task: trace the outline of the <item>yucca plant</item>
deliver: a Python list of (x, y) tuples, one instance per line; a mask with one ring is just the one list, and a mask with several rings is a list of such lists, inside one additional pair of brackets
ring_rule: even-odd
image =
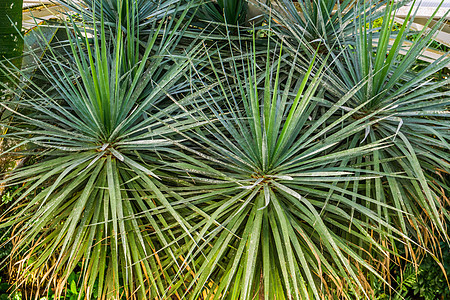
[[(115, 32), (112, 41), (106, 37), (107, 28), (102, 21), (93, 38), (73, 33), (86, 31), (73, 23), (67, 26), (69, 50), (59, 54), (59, 47), (49, 48), (51, 64), (42, 62), (39, 66), (46, 81), (38, 85), (24, 73), (20, 83), (12, 93), (19, 96), (0, 104), (14, 115), (13, 122), (1, 125), (9, 129), (2, 138), (18, 140), (22, 155), (38, 155), (38, 162), (12, 173), (1, 183), (7, 185), (23, 184), (23, 194), (9, 207), (7, 215), (2, 216), (2, 227), (15, 226), (12, 259), (20, 259), (23, 264), (22, 273), (18, 274), (17, 285), (26, 284), (28, 275), (41, 274), (41, 281), (33, 283), (43, 291), (53, 287), (57, 297), (64, 293), (65, 284), (72, 270), (82, 270), (80, 298), (92, 299), (94, 285), (98, 286), (98, 298), (167, 298), (176, 293), (181, 283), (171, 280), (186, 268), (183, 248), (189, 245), (195, 230), (189, 222), (190, 211), (186, 205), (180, 205), (184, 199), (166, 187), (166, 182), (176, 182), (178, 178), (165, 171), (165, 165), (174, 158), (172, 146), (179, 141), (178, 133), (198, 125), (197, 121), (178, 109), (180, 103), (189, 102), (196, 94), (181, 97), (179, 91), (188, 84), (180, 81), (190, 61), (170, 51), (177, 41), (176, 32), (182, 32), (181, 24), (172, 18), (154, 22), (147, 40), (139, 41), (146, 47), (138, 63), (127, 69), (125, 40), (120, 29)], [(198, 47), (193, 44), (183, 49), (190, 57), (194, 57)], [(47, 261), (55, 262), (47, 270)], [(119, 18), (116, 28), (122, 28)]]
[[(338, 54), (340, 44), (352, 42), (354, 37), (353, 26), (354, 22), (364, 15), (366, 22), (371, 23), (383, 16), (383, 12), (384, 6), (390, 1), (336, 0), (301, 0), (297, 1), (289, 0), (275, 0), (268, 17), (273, 19), (278, 25), (273, 27), (274, 31), (293, 50), (302, 50), (307, 54), (313, 52), (315, 48), (319, 45), (321, 46), (320, 51), (326, 53), (337, 49)], [(395, 4), (399, 6), (401, 3)]]
[[(281, 61), (287, 57), (282, 50), (272, 58), (270, 46), (265, 57), (266, 68), (260, 66), (255, 54), (235, 60), (230, 71), (235, 80), (224, 82), (219, 75), (216, 81), (222, 83), (214, 95), (202, 103), (209, 108), (199, 109), (201, 101), (185, 108), (195, 117), (208, 123), (186, 134), (189, 143), (186, 159), (172, 166), (185, 170), (186, 187), (179, 187), (179, 191), (191, 195), (189, 199), (206, 217), (200, 222), (201, 230), (189, 252), (195, 266), (185, 297), (189, 299), (305, 299), (321, 299), (331, 291), (341, 288), (347, 283), (354, 292), (364, 294), (362, 270), (378, 274), (371, 264), (388, 253), (382, 242), (406, 237), (377, 214), (377, 210), (360, 203), (369, 203), (395, 214), (395, 208), (361, 193), (357, 183), (374, 177), (385, 181), (385, 174), (347, 162), (354, 157), (361, 157), (378, 149), (389, 149), (391, 143), (386, 139), (348, 149), (340, 148), (350, 135), (365, 128), (367, 122), (376, 123), (367, 117), (344, 127), (338, 122), (327, 124), (327, 119), (351, 98), (352, 92), (342, 98), (337, 106), (323, 110), (317, 95), (321, 80), (321, 71), (312, 78), (313, 61), (304, 76), (295, 71), (295, 59), (289, 69), (284, 67)], [(371, 263), (362, 251), (373, 247)], [(351, 119), (357, 110), (342, 115), (343, 120)], [(213, 70), (216, 63), (211, 61)], [(222, 61), (217, 67), (225, 65)]]
[[(173, 52), (177, 45), (184, 42), (187, 48), (193, 40), (187, 38), (187, 31), (192, 15), (191, 11), (200, 4), (194, 1), (164, 0), (139, 1), (121, 0), (107, 0), (103, 1), (93, 0), (78, 1), (68, 0), (60, 0), (59, 3), (69, 9), (67, 14), (74, 23), (82, 23), (87, 33), (96, 35), (95, 30), (100, 30), (102, 26), (106, 28), (103, 32), (107, 40), (114, 41), (116, 38), (115, 34), (120, 30), (124, 43), (123, 59), (126, 61), (125, 68), (132, 69), (138, 64), (145, 50), (145, 42), (149, 35), (153, 34), (156, 22), (167, 22), (167, 24), (161, 28), (161, 31), (168, 29), (167, 35), (174, 37), (175, 34), (178, 39), (173, 39), (174, 42), (170, 44), (164, 43), (166, 48), (164, 51)], [(176, 23), (177, 28), (183, 28), (181, 31), (171, 29)], [(151, 52), (152, 55), (157, 52)], [(193, 39), (197, 39), (194, 35)]]
[(142, 30), (153, 23), (155, 18), (160, 20), (164, 18), (168, 15), (174, 15), (174, 13), (180, 13), (187, 8), (190, 1), (170, 0), (136, 0), (138, 1), (123, 0), (119, 1), (115, 0), (84, 0), (80, 1), (66, 0), (58, 0), (57, 2), (66, 7), (70, 10), (70, 14), (76, 13), (86, 22), (99, 25), (97, 21), (103, 17), (106, 26), (116, 27), (120, 18), (122, 28), (126, 29), (129, 23), (138, 25), (130, 29), (136, 30), (140, 29)]
[(244, 21), (246, 20), (247, 12), (248, 7), (247, 0), (214, 0), (212, 1), (206, 1), (200, 6), (199, 11), (199, 17), (204, 19), (206, 22), (210, 22), (229, 25), (233, 28), (238, 25), (244, 25)]
[[(230, 40), (238, 44), (243, 41), (252, 41), (252, 36), (251, 32), (254, 30), (259, 30), (261, 25), (264, 20), (263, 18), (248, 20), (249, 4), (247, 0), (198, 0), (193, 2), (199, 3), (193, 10), (191, 26), (192, 34), (196, 36), (202, 36), (205, 41), (211, 41), (220, 43), (227, 46)], [(234, 48), (239, 48), (239, 45)]]
[[(448, 80), (434, 81), (432, 75), (450, 64), (450, 59), (447, 55), (421, 68), (416, 67), (421, 54), (431, 42), (433, 36), (440, 26), (440, 21), (428, 31), (423, 30), (418, 33), (407, 49), (403, 45), (411, 34), (410, 27), (415, 14), (412, 7), (406, 21), (398, 30), (396, 37), (392, 38), (391, 34), (394, 24), (393, 16), (395, 9), (394, 5), (388, 5), (384, 17), (382, 26), (377, 34), (373, 34), (373, 28), (367, 25), (366, 18), (361, 18), (353, 25), (356, 42), (346, 48), (334, 59), (335, 65), (334, 71), (327, 77), (330, 84), (327, 98), (333, 105), (347, 92), (353, 90), (354, 86), (364, 82), (363, 87), (357, 91), (342, 109), (341, 113), (358, 109), (352, 120), (346, 120), (341, 125), (345, 127), (362, 118), (369, 116), (371, 120), (379, 120), (375, 125), (367, 125), (363, 131), (355, 132), (344, 147), (349, 149), (355, 145), (373, 142), (391, 137), (394, 146), (374, 151), (370, 159), (376, 164), (369, 167), (374, 170), (405, 175), (401, 178), (390, 177), (386, 182), (376, 179), (371, 182), (363, 183), (366, 193), (399, 209), (397, 215), (393, 216), (379, 208), (379, 212), (386, 221), (393, 222), (404, 232), (413, 232), (421, 242), (440, 235), (446, 236), (445, 226), (442, 222), (442, 216), (449, 217), (444, 207), (445, 192), (450, 189), (443, 183), (437, 185), (435, 180), (440, 174), (448, 174), (450, 170), (449, 158), (450, 144), (450, 136)], [(368, 158), (354, 157), (352, 163), (362, 163)], [(330, 117), (330, 123), (340, 118), (340, 114)], [(430, 230), (424, 230), (430, 225)]]

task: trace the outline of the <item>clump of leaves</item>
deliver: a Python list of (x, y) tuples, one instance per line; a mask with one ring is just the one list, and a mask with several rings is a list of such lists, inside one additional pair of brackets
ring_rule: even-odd
[(215, 0), (211, 1), (206, 1), (199, 7), (198, 16), (206, 21), (207, 21), (234, 26), (243, 25), (247, 15), (247, 11), (248, 7), (247, 0)]
[[(374, 170), (399, 175), (388, 177), (385, 184), (379, 178), (361, 187), (378, 200), (389, 203), (398, 209), (395, 217), (379, 208), (379, 213), (383, 214), (385, 219), (395, 223), (405, 233), (410, 232), (422, 242), (426, 241), (425, 236), (436, 228), (445, 236), (446, 229), (442, 220), (449, 215), (444, 208), (444, 190), (449, 188), (442, 182), (441, 189), (436, 185), (438, 170), (448, 174), (450, 170), (448, 155), (450, 148), (450, 128), (448, 106), (450, 102), (448, 92), (444, 87), (448, 84), (448, 80), (430, 82), (432, 75), (445, 67), (450, 61), (449, 57), (442, 57), (418, 72), (413, 69), (420, 54), (427, 46), (439, 26), (433, 26), (429, 32), (423, 31), (403, 56), (401, 52), (410, 23), (405, 22), (400, 29), (392, 45), (390, 45), (391, 32), (395, 24), (392, 17), (395, 7), (391, 5), (386, 8), (385, 18), (377, 38), (366, 28), (364, 18), (355, 23), (354, 28), (357, 43), (352, 47), (346, 47), (334, 61), (336, 68), (324, 81), (329, 94), (325, 97), (333, 104), (359, 84), (363, 85), (342, 108), (343, 112), (358, 109), (353, 118), (341, 123), (345, 127), (362, 118), (368, 118), (364, 130), (356, 133), (350, 138), (347, 147), (358, 144), (390, 138), (395, 141), (392, 147), (373, 151), (371, 160), (375, 161)], [(351, 160), (355, 163), (363, 163), (364, 158), (356, 157)], [(335, 115), (329, 121), (340, 120), (339, 115)], [(426, 216), (419, 212), (423, 210), (427, 211)], [(425, 229), (430, 223), (432, 228)], [(411, 221), (408, 216), (414, 216)]]
[[(208, 107), (199, 111), (199, 105), (185, 108), (197, 119), (206, 121), (205, 125), (185, 134), (191, 144), (186, 150), (192, 154), (177, 166), (186, 170), (185, 181), (191, 184), (182, 190), (193, 194), (192, 199), (205, 216), (195, 247), (188, 250), (198, 266), (185, 295), (194, 300), (203, 294), (212, 299), (252, 299), (259, 296), (269, 300), (274, 295), (296, 299), (321, 298), (329, 288), (341, 287), (345, 281), (354, 289), (364, 290), (358, 276), (358, 266), (379, 276), (367, 261), (361, 249), (374, 247), (373, 257), (386, 255), (381, 241), (397, 236), (406, 237), (377, 215), (376, 204), (393, 213), (394, 207), (368, 197), (356, 189), (358, 182), (385, 176), (379, 172), (363, 169), (356, 163), (348, 164), (352, 157), (365, 155), (375, 150), (390, 147), (386, 139), (348, 148), (341, 147), (355, 130), (364, 130), (366, 119), (354, 122), (351, 126), (341, 127), (339, 122), (328, 124), (326, 120), (351, 98), (351, 93), (340, 100), (338, 105), (327, 109), (318, 104), (317, 92), (322, 74), (321, 69), (312, 77), (313, 61), (304, 77), (296, 73), (295, 58), (289, 67), (281, 63), (286, 54), (279, 48), (280, 54), (273, 54), (270, 45), (264, 58), (264, 73), (256, 72), (261, 65), (256, 56), (256, 51), (233, 62), (232, 81), (215, 80), (221, 84), (216, 96), (202, 102)], [(215, 62), (211, 61), (212, 69), (219, 75), (223, 61), (215, 68)], [(342, 115), (342, 120), (350, 119), (357, 110)]]
[[(82, 268), (81, 291), (86, 298), (92, 298), (94, 282), (98, 282), (98, 295), (113, 295), (117, 299), (123, 296), (142, 299), (177, 293), (176, 284), (171, 280), (184, 266), (182, 251), (184, 244), (188, 244), (193, 230), (187, 218), (189, 209), (174, 205), (182, 198), (168, 191), (164, 182), (178, 180), (162, 170), (170, 155), (172, 146), (178, 142), (177, 133), (196, 125), (196, 120), (186, 118), (186, 114), (179, 111), (172, 95), (184, 87), (180, 80), (190, 62), (180, 56), (174, 57), (167, 50), (175, 45), (177, 38), (174, 34), (182, 25), (171, 20), (160, 22), (155, 20), (138, 63), (129, 68), (125, 53), (130, 40), (122, 35), (122, 30), (117, 30), (108, 40), (105, 26), (94, 29), (95, 37), (92, 41), (86, 35), (76, 35), (67, 27), (69, 49), (59, 53), (57, 48), (50, 48), (51, 65), (39, 64), (46, 83), (39, 86), (23, 72), (23, 82), (15, 87), (24, 97), (5, 101), (0, 104), (15, 116), (7, 125), (9, 131), (1, 137), (19, 141), (19, 145), (29, 145), (34, 154), (40, 154), (42, 159), (35, 164), (14, 171), (0, 182), (8, 186), (26, 182), (26, 187), (21, 196), (15, 200), (2, 218), (1, 227), (15, 226), (14, 245), (11, 255), (12, 259), (20, 257), (22, 262), (17, 281), (19, 287), (31, 278), (41, 291), (54, 286), (55, 297), (62, 295), (71, 274), (80, 262)], [(196, 50), (195, 45), (183, 49), (193, 57)], [(182, 103), (188, 101), (196, 95), (189, 95), (185, 99), (176, 98)], [(87, 30), (72, 23), (76, 32)], [(117, 27), (121, 28), (120, 19)]]

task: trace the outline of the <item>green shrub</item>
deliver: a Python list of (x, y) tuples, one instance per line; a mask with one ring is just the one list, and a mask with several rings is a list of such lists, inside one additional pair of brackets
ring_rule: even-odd
[(374, 291), (374, 297), (379, 300), (390, 299), (402, 299), (411, 300), (420, 298), (425, 300), (446, 299), (450, 299), (450, 289), (446, 279), (450, 276), (450, 249), (447, 242), (440, 242), (440, 251), (442, 251), (442, 260), (439, 264), (431, 255), (426, 255), (419, 261), (417, 267), (411, 263), (403, 263), (399, 266), (398, 264), (392, 264), (390, 272), (393, 276), (393, 291), (379, 280), (372, 278), (371, 285)]

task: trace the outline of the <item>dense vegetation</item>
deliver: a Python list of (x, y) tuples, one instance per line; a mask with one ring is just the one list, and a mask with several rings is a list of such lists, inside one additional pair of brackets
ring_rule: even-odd
[[(55, 299), (63, 296), (72, 299), (273, 299), (374, 298), (412, 296), (403, 287), (413, 287), (415, 295), (445, 296), (445, 282), (439, 280), (431, 293), (410, 278), (424, 278), (426, 263), (413, 272), (405, 262), (417, 263), (424, 255), (444, 271), (440, 249), (446, 249), (450, 161), (449, 80), (442, 75), (450, 61), (447, 55), (429, 64), (419, 62), (420, 54), (430, 43), (442, 20), (427, 30), (412, 32), (410, 22), (395, 24), (394, 15), (399, 4), (388, 1), (331, 0), (323, 1), (284, 0), (255, 4), (240, 0), (206, 1), (160, 0), (83, 0), (82, 6), (69, 0), (58, 1), (73, 11), (57, 24), (36, 27), (36, 47), (25, 54), (35, 67), (22, 70), (4, 62), (3, 71), (14, 86), (3, 85), (7, 97), (1, 101), (3, 140), (12, 145), (2, 150), (2, 155), (28, 161), (4, 175), (0, 183), (12, 191), (2, 210), (0, 228), (6, 230), (10, 279), (18, 290)], [(407, 40), (413, 44), (408, 49), (403, 46)]]

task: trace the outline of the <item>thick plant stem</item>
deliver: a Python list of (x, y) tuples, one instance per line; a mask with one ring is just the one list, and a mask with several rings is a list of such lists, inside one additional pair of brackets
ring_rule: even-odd
[[(23, 0), (2, 0), (0, 3), (0, 65), (0, 101), (4, 101), (4, 93), (3, 84), (7, 85), (9, 79), (5, 76), (7, 69), (13, 65), (16, 67), (20, 67), (22, 62), (23, 40), (21, 32), (22, 28), (22, 12)], [(3, 157), (0, 160), (0, 172), (3, 172), (16, 166), (21, 164), (20, 161), (11, 160), (7, 158)], [(0, 153), (5, 148), (3, 137), (0, 140)], [(0, 118), (4, 118), (4, 107), (0, 111)], [(0, 127), (0, 133), (4, 134), (5, 128)], [(0, 186), (0, 196), (3, 191), (3, 186)]]
[[(16, 66), (20, 66), (21, 61), (20, 57), (23, 50), (23, 41), (21, 33), (22, 25), (22, 12), (23, 0), (2, 0), (0, 4), (0, 60), (9, 59)], [(5, 78), (0, 73), (0, 78), (4, 83)]]

